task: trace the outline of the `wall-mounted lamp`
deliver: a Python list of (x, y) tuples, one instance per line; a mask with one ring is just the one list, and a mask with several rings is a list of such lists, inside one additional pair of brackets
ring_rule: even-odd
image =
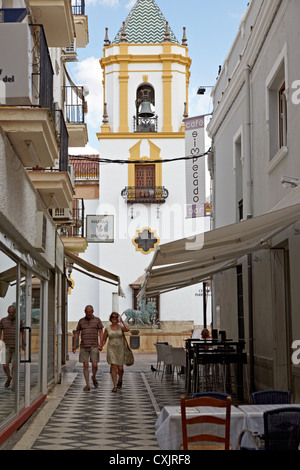
[(213, 88), (213, 86), (200, 86), (198, 89), (197, 94), (200, 95), (204, 95), (206, 92), (206, 88)]
[(295, 178), (291, 177), (283, 176), (281, 179), (281, 181), (282, 185), (286, 188), (295, 188), (299, 186), (300, 184), (300, 179)]

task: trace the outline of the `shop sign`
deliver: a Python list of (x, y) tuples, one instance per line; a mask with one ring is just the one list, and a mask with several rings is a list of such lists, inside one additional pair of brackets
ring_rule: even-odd
[(205, 116), (198, 116), (196, 117), (185, 119), (185, 155), (188, 157), (193, 157), (186, 160), (186, 192), (187, 218), (202, 217), (206, 214), (203, 213), (203, 203), (204, 205), (206, 200), (205, 183), (205, 156), (200, 156), (205, 153)]
[(1, 23), (0, 30), (0, 104), (5, 105), (27, 105), (31, 104), (31, 80), (30, 59), (31, 55), (30, 50), (30, 30), (28, 25), (24, 23)]
[(114, 243), (114, 216), (106, 215), (88, 215), (86, 218), (86, 233), (88, 243), (94, 242), (103, 243)]

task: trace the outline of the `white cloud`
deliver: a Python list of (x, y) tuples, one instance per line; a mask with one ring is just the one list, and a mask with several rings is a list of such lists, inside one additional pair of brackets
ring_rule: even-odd
[(86, 116), (86, 122), (91, 129), (98, 131), (100, 131), (100, 127), (102, 122), (103, 106), (103, 101), (102, 78), (103, 76), (101, 67), (98, 59), (94, 57), (89, 57), (82, 61), (77, 63), (73, 69), (72, 74), (75, 78), (75, 83), (78, 85), (82, 85), (88, 87), (89, 93), (86, 99), (88, 106), (88, 112)]
[(131, 9), (134, 5), (136, 2), (136, 0), (128, 0), (130, 1), (126, 4), (126, 8)]
[(119, 6), (119, 0), (85, 0), (86, 5), (99, 5), (111, 7)]
[[(101, 5), (107, 7), (116, 7), (120, 6), (120, 1), (118, 0), (85, 0), (87, 6), (88, 5), (92, 6)], [(136, 0), (130, 0), (126, 3), (125, 8), (130, 9), (133, 7), (136, 2)], [(125, 0), (121, 0), (123, 1)]]
[(82, 147), (76, 148), (78, 147), (70, 147), (69, 150), (69, 155), (73, 156), (84, 155), (98, 155), (99, 153), (99, 149), (95, 149), (95, 148), (89, 145), (87, 145), (87, 146), (83, 148)]

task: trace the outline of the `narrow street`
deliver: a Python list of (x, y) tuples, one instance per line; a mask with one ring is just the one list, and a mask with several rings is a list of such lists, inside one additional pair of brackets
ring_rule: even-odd
[(92, 386), (90, 392), (84, 392), (83, 388), (85, 384), (82, 371), (82, 365), (77, 362), (76, 357), (70, 354), (70, 360), (62, 380), (50, 393), (43, 407), (3, 446), (2, 450), (159, 450), (155, 434), (155, 423), (161, 409), (166, 405), (179, 405), (180, 396), (184, 394), (185, 389), (184, 376), (175, 376), (173, 384), (170, 375), (165, 375), (161, 381), (161, 374), (155, 374), (151, 369), (151, 365), (156, 366), (156, 355), (142, 354), (135, 356), (135, 364), (131, 367), (125, 369), (122, 389), (116, 393), (112, 393), (112, 382), (105, 356), (102, 354), (97, 377), (99, 382), (98, 390)]

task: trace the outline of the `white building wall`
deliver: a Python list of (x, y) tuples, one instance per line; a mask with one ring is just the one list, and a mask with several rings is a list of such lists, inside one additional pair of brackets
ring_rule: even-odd
[[(120, 276), (122, 288), (127, 298), (119, 300), (120, 312), (132, 307), (132, 289), (128, 286), (137, 280), (144, 272), (150, 263), (154, 252), (147, 254), (137, 251), (132, 241), (137, 230), (147, 227), (156, 232), (162, 243), (192, 235), (209, 229), (209, 219), (186, 219), (185, 194), (185, 161), (174, 162), (161, 164), (163, 170), (162, 177), (163, 185), (169, 192), (169, 196), (164, 204), (159, 205), (159, 214), (157, 204), (136, 204), (132, 205), (133, 219), (131, 208), (121, 196), (121, 190), (128, 185), (128, 165), (100, 164), (101, 191), (99, 209), (99, 214), (115, 215), (115, 242), (111, 244), (100, 244), (99, 264), (102, 268)], [(202, 309), (201, 303), (196, 295), (199, 290), (199, 285), (176, 293), (161, 295), (161, 320), (178, 320), (183, 318), (187, 320), (198, 320)], [(126, 159), (130, 157), (129, 150), (136, 142), (135, 140), (117, 139), (112, 141), (105, 139), (100, 142), (100, 155), (108, 155), (112, 158)], [(185, 139), (155, 139), (155, 132), (151, 141), (161, 149), (161, 156), (164, 160), (184, 155), (185, 149)], [(100, 288), (100, 298), (101, 314), (104, 319), (110, 314), (112, 303), (112, 294), (117, 289), (101, 283)], [(149, 155), (149, 141), (145, 139), (141, 146), (141, 155), (145, 156)]]
[[(215, 107), (214, 116), (208, 128), (213, 139), (215, 164), (214, 197), (215, 201), (214, 214), (216, 228), (236, 222), (236, 200), (234, 193), (237, 175), (233, 171), (234, 141), (240, 129), (242, 134), (242, 171), (244, 202), (247, 201), (247, 158), (251, 157), (251, 202), (253, 216), (259, 216), (271, 210), (278, 204), (284, 207), (286, 197), (294, 194), (293, 201), (299, 203), (298, 189), (286, 188), (280, 182), (284, 175), (300, 178), (299, 144), (299, 104), (295, 99), (300, 59), (298, 40), (300, 13), (300, 3), (294, 0), (288, 2), (253, 0), (250, 4), (237, 37), (226, 59), (222, 73), (214, 89)], [(291, 362), (292, 342), (300, 338), (299, 310), (300, 300), (297, 285), (300, 274), (299, 267), (299, 254), (300, 250), (298, 233), (300, 222), (280, 233), (270, 241), (272, 250), (258, 251), (252, 255), (252, 293), (248, 289), (248, 265), (246, 256), (239, 260), (243, 267), (244, 311), (246, 342), (249, 348), (249, 298), (253, 299), (253, 329), (255, 378), (256, 388), (291, 388), (297, 401), (300, 394), (300, 378), (299, 367)], [(220, 314), (220, 327), (227, 330), (228, 336), (237, 338), (238, 333), (236, 275), (235, 268), (214, 277), (214, 319)], [(286, 85), (287, 111), (287, 146), (272, 155), (271, 150), (278, 138), (271, 131), (279, 123), (271, 124), (275, 113), (269, 113), (270, 86), (281, 67)], [(245, 84), (246, 68), (249, 64), (250, 68), (251, 154), (246, 143), (247, 133), (247, 121), (246, 110), (247, 88)], [(241, 36), (241, 29), (245, 32), (246, 44)]]

